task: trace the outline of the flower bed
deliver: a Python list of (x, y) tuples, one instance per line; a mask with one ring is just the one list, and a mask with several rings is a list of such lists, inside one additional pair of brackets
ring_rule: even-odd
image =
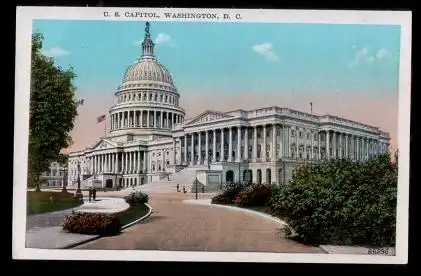
[(94, 213), (74, 212), (73, 210), (72, 214), (68, 215), (62, 225), (63, 230), (66, 232), (82, 234), (91, 235), (100, 235), (105, 236), (110, 235), (114, 235), (120, 232), (122, 225), (119, 218), (113, 215), (104, 214), (98, 213)]
[(90, 235), (98, 235), (105, 236), (118, 234), (121, 230), (123, 226), (137, 220), (146, 215), (149, 211), (149, 207), (145, 205), (149, 199), (148, 195), (139, 191), (137, 192), (133, 192), (126, 196), (125, 201), (131, 206), (126, 210), (118, 213), (112, 214), (95, 213), (73, 212), (67, 217), (62, 225), (62, 229), (67, 232)]

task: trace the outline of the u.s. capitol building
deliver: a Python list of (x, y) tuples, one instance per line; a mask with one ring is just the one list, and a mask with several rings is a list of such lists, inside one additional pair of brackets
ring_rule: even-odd
[(150, 186), (190, 186), (196, 179), (202, 190), (212, 190), (220, 188), (224, 183), (245, 181), (256, 183), (286, 183), (291, 177), (294, 168), (302, 164), (318, 162), (333, 158), (349, 158), (353, 160), (365, 160), (375, 155), (388, 151), (390, 138), (388, 133), (383, 132), (377, 127), (329, 115), (319, 116), (285, 108), (273, 106), (250, 110), (239, 109), (228, 112), (207, 110), (195, 117), (186, 120), (186, 112), (181, 106), (181, 99), (170, 73), (154, 56), (154, 45), (149, 32), (148, 23), (142, 47), (142, 56), (126, 70), (121, 84), (115, 94), (117, 102), (109, 109), (108, 118), (110, 127), (105, 137), (101, 138), (96, 144), (82, 151), (70, 153), (68, 168), (68, 182), (69, 188), (77, 186), (78, 166), (83, 187), (90, 183), (106, 188), (127, 187), (145, 185)]

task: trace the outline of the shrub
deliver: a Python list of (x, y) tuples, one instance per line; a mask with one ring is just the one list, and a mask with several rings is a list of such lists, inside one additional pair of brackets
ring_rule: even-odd
[(240, 183), (232, 183), (234, 184), (230, 184), (226, 185), (221, 193), (212, 198), (211, 202), (214, 204), (232, 204), (235, 197), (236, 196), (237, 196), (239, 192), (243, 190), (247, 185)]
[(122, 226), (119, 219), (117, 217), (110, 215), (97, 213), (93, 213), (75, 212), (73, 210), (72, 214), (68, 215), (65, 219), (62, 225), (62, 229), (67, 232), (74, 233), (90, 235), (100, 235), (105, 236), (110, 235), (114, 235), (120, 232)]
[(234, 199), (235, 202), (240, 205), (246, 207), (251, 206), (249, 207), (256, 206), (265, 206), (270, 197), (271, 193), (271, 186), (264, 184), (254, 184), (254, 185), (247, 187), (240, 191), (236, 197)]
[(139, 204), (143, 204), (148, 203), (149, 199), (149, 195), (140, 191), (135, 191), (137, 192), (133, 192), (128, 195), (124, 197), (126, 202), (131, 205)]
[(389, 155), (382, 155), (362, 163), (343, 160), (334, 160), (318, 165), (302, 167), (296, 170), (289, 185), (273, 189), (268, 205), (268, 211), (273, 215), (283, 219), (287, 222), (302, 240), (315, 244), (359, 245), (382, 246), (391, 246), (395, 245), (396, 221), (397, 187), (397, 169), (391, 162)]

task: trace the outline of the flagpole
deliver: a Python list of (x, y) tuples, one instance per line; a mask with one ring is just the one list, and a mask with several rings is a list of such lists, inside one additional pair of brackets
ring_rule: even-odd
[(107, 127), (107, 118), (105, 114), (104, 125), (104, 137), (106, 137), (107, 131), (106, 133)]

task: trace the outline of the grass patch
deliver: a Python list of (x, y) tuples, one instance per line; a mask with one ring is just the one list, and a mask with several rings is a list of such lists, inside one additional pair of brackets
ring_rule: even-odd
[(149, 212), (149, 208), (144, 204), (135, 204), (130, 206), (127, 210), (114, 214), (114, 216), (118, 218), (123, 226), (128, 224), (144, 216)]
[[(27, 191), (27, 213), (28, 215), (45, 213), (68, 209), (73, 208), (79, 206), (83, 203), (79, 200), (75, 199), (72, 193), (64, 192), (54, 192), (42, 191), (38, 192), (34, 191)], [(53, 201), (50, 200), (50, 197), (54, 197)]]

